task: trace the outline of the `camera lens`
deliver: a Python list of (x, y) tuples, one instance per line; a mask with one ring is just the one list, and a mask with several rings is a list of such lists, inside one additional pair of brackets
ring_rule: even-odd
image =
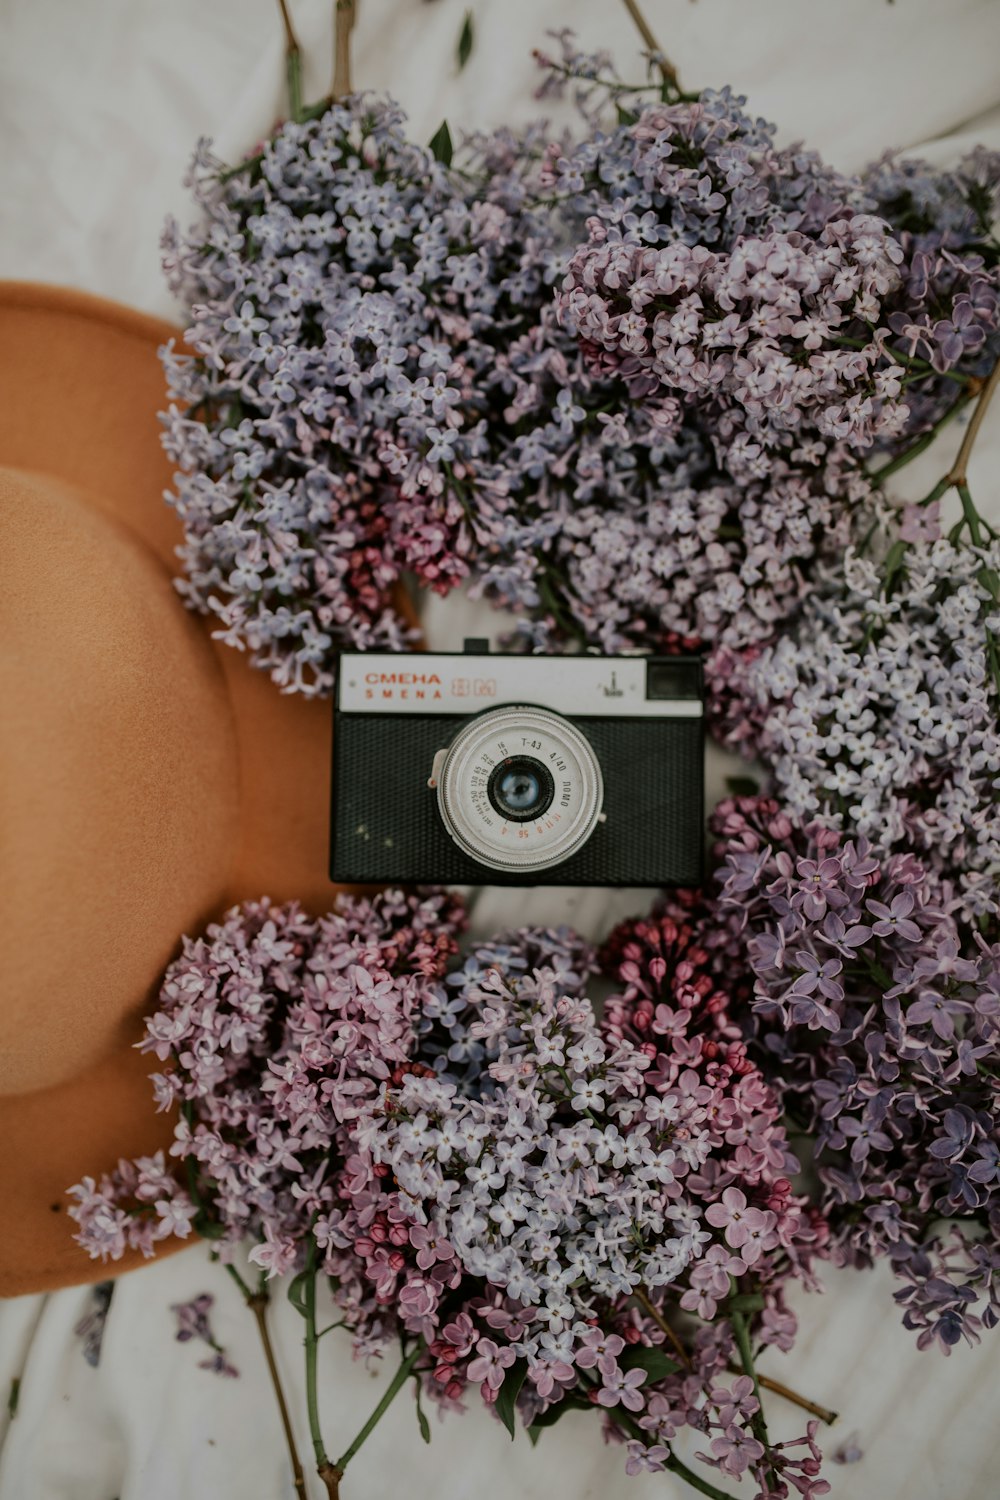
[(457, 845), (486, 869), (526, 875), (561, 865), (579, 851), (592, 835), (602, 818), (603, 782), (600, 765), (589, 741), (571, 721), (547, 709), (532, 705), (507, 705), (466, 721), (452, 742), (435, 757), (431, 785), (436, 786), (439, 813), (447, 831)]
[(531, 756), (510, 757), (496, 766), (489, 778), (487, 792), (491, 804), (502, 817), (518, 822), (539, 818), (545, 813), (551, 804), (555, 793), (554, 779), (546, 767)]

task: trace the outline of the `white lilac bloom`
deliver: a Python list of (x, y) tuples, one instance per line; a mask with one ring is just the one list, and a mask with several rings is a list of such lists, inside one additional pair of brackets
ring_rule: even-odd
[(799, 622), (748, 665), (742, 688), (758, 724), (755, 749), (769, 767), (776, 795), (798, 823), (814, 822), (866, 839), (881, 854), (911, 849), (928, 869), (955, 886), (958, 908), (973, 925), (1000, 912), (1000, 696), (989, 665), (996, 639), (996, 606), (985, 575), (1000, 568), (1000, 542), (981, 549), (940, 539), (907, 544), (887, 586), (881, 569), (852, 549), (840, 567), (825, 567), (804, 604)]

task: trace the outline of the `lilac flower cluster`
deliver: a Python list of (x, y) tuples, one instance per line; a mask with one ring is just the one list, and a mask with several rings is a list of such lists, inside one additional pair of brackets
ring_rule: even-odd
[(710, 982), (685, 913), (678, 908), (655, 924), (628, 924), (599, 955), (602, 968), (624, 986), (598, 1023), (585, 991), (598, 957), (567, 930), (514, 932), (473, 951), (438, 999), (421, 1055), (432, 1060), (436, 1077), (409, 1072), (360, 1126), (348, 1176), (362, 1208), (330, 1226), (336, 1244), (354, 1242), (406, 1330), (429, 1344), (426, 1387), (447, 1406), (459, 1401), (467, 1385), (477, 1385), (488, 1404), (516, 1403), (526, 1426), (541, 1429), (582, 1404), (602, 1407), (629, 1423), (628, 1471), (677, 1467), (670, 1443), (682, 1426), (693, 1425), (712, 1439), (705, 1461), (736, 1477), (752, 1468), (762, 1494), (775, 1494), (773, 1474), (788, 1472), (811, 1495), (818, 1459), (808, 1435), (805, 1456), (769, 1445), (766, 1476), (763, 1444), (748, 1424), (760, 1413), (750, 1380), (727, 1385), (726, 1367), (735, 1358), (729, 1308), (750, 1308), (757, 1342), (789, 1347), (796, 1327), (783, 1299), (789, 1277), (809, 1279), (809, 1262), (825, 1243), (825, 1227), (791, 1192), (789, 1175), (798, 1165), (781, 1130), (776, 1104), (726, 1013), (726, 997)]
[[(543, 1429), (570, 1409), (597, 1407), (628, 1445), (628, 1468), (685, 1470), (670, 1444), (680, 1428), (694, 1425), (710, 1447), (703, 1460), (733, 1477), (751, 1472), (761, 1497), (823, 1494), (812, 1431), (790, 1448), (771, 1443), (743, 1352), (750, 1344), (789, 1347), (796, 1327), (783, 1296), (792, 1277), (811, 1283), (810, 1265), (828, 1239), (823, 1221), (791, 1192), (796, 1167), (771, 1090), (750, 1058), (683, 906), (618, 931), (600, 955), (569, 930), (512, 932), (452, 963), (463, 913), (443, 894), (389, 892), (369, 900), (342, 898), (336, 912), (319, 920), (262, 901), (234, 911), (172, 965), (143, 1045), (173, 1066), (155, 1079), (161, 1104), (180, 1104), (173, 1149), (189, 1172), (183, 1187), (156, 1161), (123, 1162), (116, 1173), (73, 1189), (80, 1240), (92, 1255), (115, 1258), (130, 1244), (150, 1252), (171, 1227), (208, 1234), (226, 1261), (242, 1239), (267, 1275), (325, 1276), (361, 1354), (377, 1353), (394, 1332), (419, 1353), (414, 1373), (444, 1406), (457, 1406), (470, 1385), (507, 1421)], [(598, 967), (620, 987), (599, 1022), (585, 992)], [(185, 1310), (181, 1335), (205, 1336), (198, 1303)]]
[(789, 451), (794, 464), (815, 463), (832, 443), (858, 450), (892, 443), (912, 425), (904, 387), (923, 376), (942, 405), (949, 386), (940, 377), (961, 368), (974, 376), (997, 350), (996, 258), (990, 218), (1000, 179), (1000, 158), (981, 151), (937, 184), (938, 236), (917, 238), (869, 209), (897, 207), (909, 223), (896, 180), (907, 169), (880, 162), (863, 182), (838, 177), (800, 149), (777, 151), (771, 127), (741, 117), (725, 95), (706, 94), (695, 104), (648, 106), (622, 133), (625, 138), (606, 198), (588, 222), (588, 239), (573, 255), (558, 303), (563, 317), (587, 344), (601, 369), (617, 368), (631, 398), (675, 411), (679, 402), (697, 403), (723, 469), (741, 484), (779, 472)]
[[(980, 147), (967, 154), (952, 171), (941, 172), (920, 159), (902, 159), (890, 152), (865, 172), (865, 189), (876, 209), (891, 225), (903, 252), (903, 305), (890, 315), (889, 326), (905, 351), (928, 361), (941, 374), (961, 364), (978, 373), (974, 360), (981, 360), (983, 373), (996, 355), (997, 299), (996, 265), (1000, 256), (994, 230), (1000, 211), (1000, 154)], [(918, 384), (909, 396), (914, 430), (932, 424), (942, 395)]]
[(946, 886), (911, 854), (878, 855), (866, 841), (816, 823), (801, 832), (773, 799), (742, 799), (721, 804), (713, 819), (720, 841), (722, 891), (706, 937), (724, 967), (752, 973), (762, 1057), (787, 1112), (815, 1141), (822, 1207), (844, 1257), (861, 1266), (885, 1256), (904, 1283), (897, 1297), (921, 1347), (935, 1341), (945, 1350), (1000, 1322), (1000, 945), (963, 931), (950, 911)]
[[(869, 448), (877, 436), (896, 436), (909, 413), (900, 399), (904, 370), (876, 344), (852, 349), (850, 332), (856, 325), (879, 322), (884, 300), (899, 287), (902, 253), (883, 221), (867, 214), (855, 214), (827, 223), (816, 237), (772, 229), (763, 237), (742, 236), (724, 253), (675, 241), (662, 244), (613, 237), (601, 219), (570, 265), (560, 309), (582, 338), (602, 354), (618, 357), (623, 380), (632, 398), (675, 396), (692, 403), (719, 402), (719, 431), (732, 430), (723, 461), (734, 478), (760, 478), (770, 470), (770, 450), (801, 443), (804, 430), (814, 440), (842, 440), (857, 448)], [(644, 117), (640, 127), (656, 140), (669, 133), (670, 120)]]
[(385, 101), (357, 96), (307, 123), (286, 122), (244, 168), (228, 173), (201, 147), (191, 177), (204, 219), (186, 237), (171, 223), (163, 243), (171, 288), (190, 307), (189, 354), (165, 354), (174, 403), (167, 415), (167, 449), (182, 467), (175, 503), (185, 526), (186, 593), (193, 604), (219, 614), (229, 643), (243, 647), (287, 690), (328, 691), (331, 655), (338, 646), (405, 648), (408, 637), (392, 607), (390, 588), (405, 567), (430, 586), (444, 591), (467, 574), (472, 535), (463, 493), (466, 470), (484, 449), (482, 423), (468, 413), (479, 373), (493, 361), (490, 340), (510, 327), (492, 260), (510, 235), (502, 208), (468, 201), (433, 154), (406, 141), (400, 111)]
[[(732, 652), (752, 651), (794, 613), (815, 558), (836, 556), (847, 541), (850, 518), (871, 500), (861, 455), (874, 445), (895, 453), (941, 417), (961, 388), (960, 378), (981, 375), (999, 353), (995, 240), (991, 228), (1000, 158), (981, 151), (962, 164), (955, 179), (941, 173), (919, 237), (910, 232), (911, 208), (884, 162), (861, 182), (839, 177), (801, 149), (778, 150), (770, 125), (746, 117), (727, 90), (690, 103), (647, 106), (608, 137), (597, 133), (574, 152), (553, 148), (547, 170), (555, 189), (589, 196), (586, 242), (574, 252), (557, 303), (560, 316), (602, 378), (618, 371), (621, 406), (630, 416), (651, 409), (666, 432), (697, 428), (714, 460), (698, 486), (697, 522), (683, 516), (683, 493), (641, 511), (635, 534), (620, 538), (588, 516), (584, 536), (594, 534), (620, 560), (638, 542), (637, 587), (674, 630), (695, 633), (712, 646), (707, 675), (724, 725), (728, 708), (725, 689)], [(687, 586), (662, 570), (663, 518), (687, 551)], [(652, 549), (660, 584), (645, 575)], [(587, 573), (578, 592), (588, 600)], [(675, 604), (664, 612), (662, 592)]]
[(202, 938), (185, 940), (182, 956), (167, 971), (157, 1011), (149, 1018), (142, 1048), (172, 1066), (153, 1078), (160, 1108), (180, 1107), (171, 1154), (191, 1164), (185, 1187), (168, 1171), (163, 1154), (121, 1164), (99, 1182), (89, 1177), (73, 1189), (80, 1240), (92, 1255), (117, 1260), (128, 1246), (150, 1255), (165, 1237), (189, 1234), (193, 1226), (213, 1239), (222, 1258), (230, 1260), (243, 1240), (253, 1243), (252, 1260), (273, 1274), (301, 1268), (312, 1220), (335, 1195), (338, 1169), (350, 1145), (346, 1126), (397, 1067), (408, 1065), (425, 977), (443, 970), (465, 916), (447, 895), (393, 892), (366, 899), (342, 897), (336, 911), (316, 921), (293, 904), (278, 908), (265, 901), (236, 908)]
[(989, 667), (1000, 622), (989, 572), (1000, 569), (1000, 546), (995, 540), (980, 548), (941, 539), (899, 543), (887, 567), (851, 548), (842, 564), (824, 571), (804, 601), (796, 626), (739, 668), (738, 695), (749, 710), (740, 733), (770, 768), (776, 795), (799, 826), (814, 821), (864, 837), (882, 853), (910, 848), (930, 871), (955, 884), (961, 912), (973, 923), (984, 917), (996, 926), (1000, 872), (1000, 741), (997, 687)]
[[(996, 344), (995, 264), (985, 218), (997, 173), (986, 153), (969, 165), (961, 211), (942, 186), (924, 216), (941, 230), (914, 235), (909, 202), (894, 183), (907, 168), (880, 164), (870, 191), (799, 148), (778, 149), (772, 126), (748, 116), (728, 89), (680, 105), (644, 105), (611, 84), (621, 123), (609, 130), (589, 108), (584, 138), (543, 147), (542, 129), (469, 138), (451, 169), (408, 141), (396, 106), (367, 95), (338, 104), (313, 121), (283, 124), (253, 159), (228, 172), (201, 147), (191, 176), (202, 217), (187, 236), (168, 226), (164, 258), (172, 287), (190, 311), (189, 350), (165, 354), (174, 401), (166, 418), (168, 448), (181, 467), (175, 502), (184, 522), (188, 602), (219, 617), (223, 639), (250, 652), (286, 691), (327, 692), (339, 646), (407, 646), (394, 589), (403, 572), (444, 593), (460, 582), (521, 616), (514, 641), (528, 650), (584, 642), (606, 649), (668, 648), (672, 637), (694, 637), (726, 654), (767, 641), (796, 609), (806, 573), (846, 543), (851, 516), (871, 495), (858, 450), (896, 441), (938, 416), (959, 375), (979, 373)], [(593, 76), (600, 59), (579, 59), (567, 38), (551, 77)]]

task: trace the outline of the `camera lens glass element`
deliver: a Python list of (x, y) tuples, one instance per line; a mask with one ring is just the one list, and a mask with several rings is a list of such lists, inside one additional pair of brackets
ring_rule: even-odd
[(548, 810), (554, 798), (555, 788), (553, 777), (547, 768), (538, 760), (528, 756), (515, 756), (499, 763), (491, 773), (487, 787), (487, 794), (494, 809), (503, 817), (519, 822), (539, 818)]
[(594, 833), (600, 821), (604, 791), (600, 765), (589, 741), (574, 723), (553, 711), (530, 705), (508, 705), (467, 720), (450, 745), (435, 758), (434, 782), (440, 816), (451, 839), (480, 864), (493, 870), (527, 874), (559, 866), (578, 852)]

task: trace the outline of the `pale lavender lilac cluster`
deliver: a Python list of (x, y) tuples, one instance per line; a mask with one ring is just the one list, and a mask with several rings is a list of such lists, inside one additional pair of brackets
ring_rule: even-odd
[(973, 927), (982, 917), (996, 927), (1000, 878), (1000, 735), (996, 686), (989, 665), (1000, 623), (989, 574), (1000, 569), (1000, 544), (990, 540), (982, 549), (940, 538), (900, 544), (889, 566), (852, 548), (839, 566), (823, 570), (804, 601), (796, 626), (753, 658), (737, 663), (732, 683), (745, 712), (735, 735), (767, 764), (775, 794), (799, 827), (814, 821), (865, 838), (881, 853), (912, 850), (929, 871), (954, 884), (960, 911)]
[(477, 389), (496, 352), (518, 331), (517, 295), (528, 296), (544, 271), (544, 255), (523, 247), (525, 265), (509, 284), (495, 266), (509, 249), (514, 223), (500, 205), (468, 199), (458, 178), (405, 137), (402, 114), (387, 100), (356, 96), (306, 123), (286, 122), (245, 167), (227, 174), (202, 143), (191, 177), (203, 218), (186, 236), (171, 222), (164, 237), (165, 264), (172, 289), (191, 311), (186, 353), (169, 348), (164, 356), (174, 402), (166, 415), (168, 451), (182, 468), (174, 501), (185, 527), (185, 591), (192, 604), (219, 615), (225, 640), (250, 652), (285, 690), (328, 692), (333, 653), (342, 646), (404, 649), (410, 638), (393, 606), (392, 588), (404, 568), (442, 592), (467, 575), (474, 537), (505, 494), (501, 479), (479, 469), (488, 445)]
[(773, 798), (721, 803), (712, 821), (719, 838), (721, 893), (704, 935), (725, 969), (750, 971), (757, 1022), (757, 1050), (786, 1111), (815, 1141), (822, 1207), (841, 1251), (854, 1264), (867, 1265), (884, 1256), (904, 1283), (896, 1297), (921, 1347), (935, 1341), (947, 1354), (962, 1338), (971, 1341), (1000, 1321), (1000, 948), (955, 922), (946, 885), (911, 853), (879, 854), (864, 840), (815, 823), (801, 832)]

